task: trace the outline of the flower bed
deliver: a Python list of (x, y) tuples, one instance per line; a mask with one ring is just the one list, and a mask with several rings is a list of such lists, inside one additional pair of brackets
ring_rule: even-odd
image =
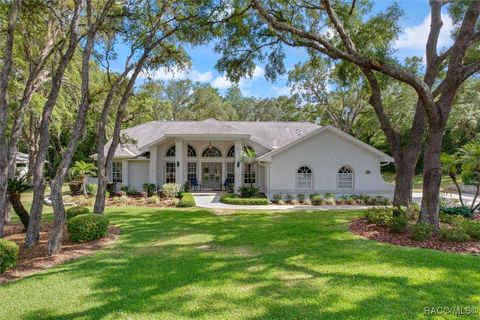
[(229, 193), (224, 195), (220, 198), (220, 202), (222, 203), (234, 205), (268, 205), (269, 203), (269, 199), (265, 197), (257, 197), (243, 198), (239, 197), (232, 193)]

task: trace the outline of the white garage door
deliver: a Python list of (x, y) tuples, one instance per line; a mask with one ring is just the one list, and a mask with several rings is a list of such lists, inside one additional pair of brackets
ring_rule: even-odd
[(140, 192), (143, 191), (143, 184), (149, 182), (149, 176), (148, 178), (149, 169), (149, 165), (148, 161), (129, 161), (128, 170), (128, 177), (129, 175), (128, 181), (129, 187), (133, 188)]

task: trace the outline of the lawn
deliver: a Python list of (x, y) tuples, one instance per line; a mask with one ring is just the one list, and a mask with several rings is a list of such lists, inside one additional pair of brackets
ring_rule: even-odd
[[(115, 208), (107, 211), (111, 221), (122, 228), (122, 233), (117, 243), (90, 256), (73, 261), (28, 278), (0, 287), (0, 319), (271, 319), (423, 319), (424, 307), (480, 307), (480, 257), (451, 254), (422, 249), (403, 248), (362, 239), (348, 232), (348, 221), (361, 212), (246, 212), (228, 216), (217, 216), (205, 210)], [(466, 319), (479, 317), (465, 315), (457, 318)]]
[[(423, 186), (423, 178), (422, 174), (416, 174), (413, 179), (413, 189), (417, 189), (420, 192)], [(388, 182), (393, 183), (395, 180), (395, 173), (391, 172), (382, 172), (382, 175), (385, 181)], [(442, 177), (441, 184), (441, 188), (445, 188), (453, 184), (452, 180), (451, 179), (448, 175), (443, 175)], [(458, 180), (461, 184), (461, 179), (459, 176)]]

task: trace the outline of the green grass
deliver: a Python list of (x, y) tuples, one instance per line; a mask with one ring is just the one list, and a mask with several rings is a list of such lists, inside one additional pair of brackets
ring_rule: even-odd
[[(423, 178), (422, 174), (417, 174), (414, 176), (413, 183), (413, 189), (422, 189), (423, 185)], [(442, 177), (441, 184), (441, 188), (445, 188), (454, 183), (452, 181), (451, 178), (447, 175), (443, 175)], [(395, 173), (391, 172), (382, 172), (383, 179), (387, 182), (394, 182), (395, 178)], [(459, 182), (461, 182), (461, 178), (459, 176)]]
[[(421, 249), (398, 247), (362, 239), (348, 232), (348, 221), (354, 217), (359, 216), (361, 212), (244, 212), (229, 216), (217, 216), (205, 210), (126, 208), (113, 208), (108, 211), (109, 220), (123, 228), (119, 242), (92, 255), (72, 261), (27, 278), (0, 287), (0, 319), (313, 319), (424, 319), (424, 307), (480, 307), (480, 258)], [(473, 319), (477, 316), (459, 316), (458, 319)], [(434, 319), (451, 318), (444, 315)]]

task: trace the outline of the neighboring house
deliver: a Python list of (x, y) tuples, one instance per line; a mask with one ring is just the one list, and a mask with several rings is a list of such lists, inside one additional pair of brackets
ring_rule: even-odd
[(16, 156), (15, 169), (15, 173), (21, 176), (25, 176), (27, 173), (28, 169), (29, 155), (24, 153), (18, 152), (17, 152)]
[(393, 162), (393, 158), (373, 147), (331, 126), (321, 127), (311, 123), (301, 122), (250, 122), (222, 121), (209, 119), (201, 121), (158, 121), (150, 122), (122, 131), (122, 135), (131, 138), (131, 142), (119, 145), (115, 153), (112, 171), (109, 175), (110, 181), (120, 183), (140, 191), (144, 183), (153, 183), (160, 185), (169, 182), (175, 182), (183, 184), (187, 181), (195, 181), (201, 184), (203, 190), (220, 190), (227, 180), (234, 182), (236, 191), (241, 185), (250, 185), (250, 178), (242, 159), (244, 148), (253, 148), (257, 155), (257, 162), (253, 167), (252, 182), (268, 195), (277, 194), (305, 194), (330, 192), (337, 195), (350, 194), (365, 194), (393, 196), (394, 185), (385, 182), (382, 178), (380, 170), (382, 164)]

